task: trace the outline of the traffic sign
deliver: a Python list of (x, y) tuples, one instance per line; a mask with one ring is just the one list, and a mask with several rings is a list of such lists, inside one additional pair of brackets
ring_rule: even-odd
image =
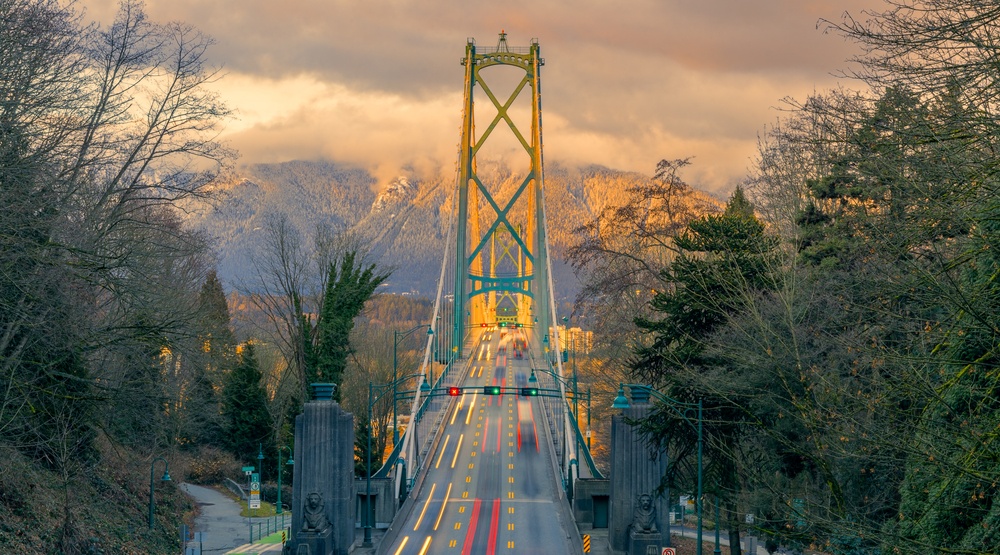
[(255, 467), (253, 466), (245, 466), (243, 467), (242, 468), (243, 473), (248, 476), (255, 471)]
[(250, 487), (250, 489), (252, 493), (257, 492), (259, 492), (260, 488), (260, 486), (259, 482), (251, 482)]
[(676, 552), (674, 548), (670, 547), (663, 547), (661, 551), (661, 555), (676, 555)]

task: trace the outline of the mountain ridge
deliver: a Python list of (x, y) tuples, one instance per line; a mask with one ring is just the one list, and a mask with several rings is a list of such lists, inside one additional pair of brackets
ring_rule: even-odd
[[(395, 271), (384, 289), (390, 292), (433, 296), (436, 289), (445, 238), (452, 213), (454, 178), (398, 176), (383, 184), (365, 169), (330, 161), (293, 161), (280, 163), (248, 165), (219, 185), (220, 198), (213, 208), (189, 214), (188, 224), (216, 239), (219, 277), (231, 286), (245, 284), (255, 274), (252, 254), (265, 246), (263, 231), (269, 216), (282, 213), (306, 239), (320, 226), (353, 234), (369, 251), (370, 258)], [(545, 178), (545, 206), (554, 279), (558, 299), (571, 299), (578, 288), (577, 279), (566, 260), (567, 249), (576, 241), (573, 230), (594, 218), (606, 206), (622, 203), (627, 189), (652, 179), (637, 172), (625, 172), (596, 165), (574, 168), (548, 163)], [(501, 208), (524, 181), (500, 160), (480, 163), (480, 172)], [(482, 223), (493, 216), (491, 209), (480, 209)], [(515, 215), (527, 209), (516, 205), (511, 213)], [(714, 197), (699, 190), (699, 194), (718, 202)]]

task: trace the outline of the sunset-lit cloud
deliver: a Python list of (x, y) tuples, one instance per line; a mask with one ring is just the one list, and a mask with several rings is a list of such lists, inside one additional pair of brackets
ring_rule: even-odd
[[(854, 45), (816, 25), (820, 18), (838, 21), (845, 12), (863, 19), (863, 9), (882, 9), (881, 0), (769, 0), (755, 3), (742, 0), (518, 0), (506, 2), (431, 0), (381, 0), (361, 2), (342, 0), (149, 0), (146, 7), (152, 21), (188, 21), (217, 40), (209, 58), (227, 74), (216, 86), (238, 116), (228, 124), (225, 139), (242, 153), (240, 164), (323, 158), (356, 165), (387, 175), (404, 166), (424, 171), (453, 171), (459, 134), (463, 72), (460, 63), (469, 36), (483, 46), (495, 46), (499, 29), (506, 29), (511, 45), (525, 45), (537, 37), (546, 64), (542, 71), (546, 159), (567, 164), (598, 164), (650, 174), (660, 158), (694, 158), (686, 177), (695, 185), (714, 192), (727, 192), (744, 176), (754, 154), (757, 135), (778, 117), (781, 100), (852, 83), (834, 77), (856, 50)], [(90, 17), (106, 23), (113, 17), (115, 0), (82, 0)]]

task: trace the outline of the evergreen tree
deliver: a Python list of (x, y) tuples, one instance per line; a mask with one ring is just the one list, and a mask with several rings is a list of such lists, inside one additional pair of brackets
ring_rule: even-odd
[(239, 363), (228, 376), (224, 390), (222, 407), (225, 424), (227, 447), (235, 456), (245, 461), (255, 461), (260, 445), (273, 446), (272, 423), (269, 412), (267, 394), (261, 383), (262, 378), (253, 343), (249, 341), (243, 348)]
[[(340, 383), (351, 351), (350, 342), (350, 333), (354, 326), (354, 320), (360, 313), (379, 285), (389, 277), (389, 273), (377, 273), (374, 263), (365, 267), (356, 259), (357, 253), (352, 251), (345, 254), (341, 260), (339, 270), (334, 263), (329, 266), (324, 297), (314, 335), (314, 343), (307, 351), (308, 383), (323, 382)], [(335, 390), (335, 399), (340, 400), (340, 389)]]
[[(752, 298), (773, 288), (772, 277), (775, 240), (768, 236), (741, 189), (737, 187), (722, 214), (706, 216), (692, 222), (673, 240), (679, 254), (662, 274), (667, 287), (655, 294), (651, 302), (652, 313), (660, 318), (639, 318), (636, 322), (639, 328), (653, 337), (648, 345), (639, 348), (630, 363), (634, 377), (652, 385), (672, 398), (689, 403), (703, 402), (708, 483), (712, 484), (710, 492), (721, 498), (732, 511), (742, 486), (738, 473), (740, 462), (734, 447), (739, 443), (749, 412), (742, 399), (718, 388), (718, 368), (725, 366), (708, 348), (715, 333)], [(665, 408), (654, 412), (643, 422), (643, 428), (655, 441), (668, 446), (674, 462), (665, 479), (669, 484), (683, 478), (693, 486), (697, 467), (692, 460), (696, 453), (697, 433), (674, 412)], [(738, 527), (730, 528), (730, 537), (738, 539)], [(683, 468), (690, 471), (681, 476)]]

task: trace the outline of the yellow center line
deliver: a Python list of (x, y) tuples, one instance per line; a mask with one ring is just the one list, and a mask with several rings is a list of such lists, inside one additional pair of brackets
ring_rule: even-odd
[(414, 527), (414, 531), (418, 530), (426, 511), (433, 497), (434, 491), (437, 483), (433, 483), (427, 499), (422, 510)]
[(457, 459), (458, 454), (459, 454), (464, 437), (464, 434), (461, 434), (456, 446), (455, 453), (452, 460), (451, 464), (451, 468), (454, 470)]
[(437, 530), (443, 516), (450, 494), (452, 487), (452, 483), (449, 483), (439, 514), (433, 528), (434, 532)]
[(446, 436), (446, 440), (441, 448), (441, 452), (437, 461), (435, 465), (435, 470), (439, 467), (447, 446), (450, 439), (450, 434)]
[(427, 552), (429, 548), (432, 538), (431, 536), (428, 536), (425, 541), (420, 551), (419, 550), (419, 555), (425, 555)]
[(408, 541), (409, 537), (405, 536), (399, 547), (395, 552), (394, 555), (400, 555), (405, 547)]

